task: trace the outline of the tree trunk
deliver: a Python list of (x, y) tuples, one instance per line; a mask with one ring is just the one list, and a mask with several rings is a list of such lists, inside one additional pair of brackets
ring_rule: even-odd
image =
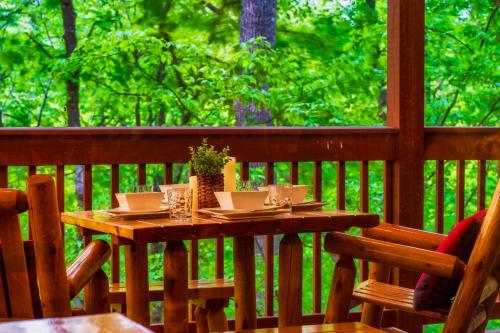
[[(77, 45), (76, 28), (76, 17), (72, 0), (61, 0), (61, 4), (63, 21), (65, 46), (66, 50), (66, 57), (69, 58), (73, 52)], [(68, 127), (80, 127), (79, 102), (79, 72), (76, 71), (71, 74), (71, 78), (66, 81), (67, 91), (66, 110), (68, 118)]]
[[(273, 47), (275, 46), (276, 28), (277, 0), (242, 0), (242, 8), (240, 20), (240, 40), (242, 43), (258, 37), (263, 37)], [(244, 105), (239, 101), (235, 104), (236, 114), (236, 122), (237, 126), (252, 124), (261, 124), (272, 125), (272, 119), (269, 110), (258, 110), (254, 104)]]
[[(76, 16), (72, 0), (61, 0), (61, 5), (63, 22), (65, 46), (66, 50), (66, 58), (70, 58), (77, 45), (76, 26)], [(71, 78), (66, 81), (67, 96), (66, 99), (66, 108), (68, 123), (68, 127), (80, 127), (79, 98), (79, 71), (71, 72)], [(75, 188), (78, 204), (83, 207), (84, 188), (83, 179), (83, 167), (77, 164), (75, 172)]]

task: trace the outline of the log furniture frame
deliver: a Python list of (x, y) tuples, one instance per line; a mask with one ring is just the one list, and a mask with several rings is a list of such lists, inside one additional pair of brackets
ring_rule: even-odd
[(66, 212), (61, 215), (62, 222), (74, 225), (93, 232), (106, 233), (118, 237), (120, 243), (125, 245), (127, 300), (127, 317), (146, 326), (150, 326), (147, 268), (147, 243), (167, 242), (164, 253), (164, 287), (163, 291), (164, 309), (164, 332), (188, 332), (188, 259), (184, 240), (195, 240), (222, 237), (233, 237), (234, 270), (234, 289), (236, 309), (235, 329), (257, 329), (256, 308), (255, 261), (254, 235), (262, 235), (285, 234), (280, 243), (279, 270), (279, 314), (279, 326), (302, 325), (302, 243), (296, 233), (308, 232), (345, 231), (352, 227), (368, 228), (377, 226), (379, 218), (374, 214), (331, 210), (317, 211), (287, 213), (265, 218), (226, 221), (201, 215), (193, 216), (189, 222), (165, 218), (160, 219), (126, 220), (115, 219), (98, 212)]
[[(324, 322), (346, 322), (352, 297), (364, 302), (362, 322), (375, 327), (380, 327), (383, 308), (391, 308), (440, 321), (445, 321), (444, 333), (472, 332), (477, 333), (483, 332), (492, 313), (500, 285), (500, 249), (498, 245), (500, 241), (500, 181), (499, 181), (470, 257), (466, 264), (454, 256), (433, 251), (445, 236), (412, 229), (384, 224), (376, 228), (365, 230), (363, 238), (336, 233), (329, 234), (325, 240), (325, 250), (341, 256), (335, 268), (331, 291)], [(462, 278), (449, 313), (435, 310), (416, 311), (413, 307), (413, 290), (389, 284), (390, 267), (396, 267), (416, 272), (421, 272), (446, 278)], [(353, 258), (368, 260), (372, 263), (369, 278), (354, 289), (355, 269)]]
[[(36, 175), (29, 178), (27, 182), (28, 194), (16, 189), (0, 189), (0, 236), (2, 255), (2, 270), (0, 274), (0, 317), (5, 320), (22, 319), (29, 319), (37, 317), (64, 317), (73, 315), (69, 302), (87, 285), (88, 300), (83, 311), (77, 313), (96, 313), (109, 312), (108, 280), (101, 268), (110, 256), (110, 247), (105, 241), (95, 241), (89, 244), (67, 269), (65, 265), (64, 250), (54, 181), (50, 176)], [(33, 240), (23, 244), (18, 216), (29, 209)], [(37, 267), (27, 267), (27, 262)]]

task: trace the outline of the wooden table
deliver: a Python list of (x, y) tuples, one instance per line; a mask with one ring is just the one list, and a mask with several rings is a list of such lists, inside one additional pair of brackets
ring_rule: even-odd
[(222, 237), (233, 237), (236, 320), (236, 329), (256, 328), (255, 252), (254, 245), (254, 235), (285, 234), (280, 243), (279, 274), (279, 320), (280, 326), (300, 325), (302, 313), (302, 244), (297, 234), (308, 232), (344, 231), (352, 227), (370, 228), (378, 225), (379, 220), (378, 215), (334, 210), (322, 210), (316, 211), (287, 213), (265, 218), (230, 221), (206, 217), (199, 215), (185, 222), (166, 218), (135, 220), (121, 220), (91, 211), (62, 214), (62, 221), (96, 232), (114, 235), (125, 245), (126, 287), (127, 316), (131, 319), (149, 326), (148, 271), (147, 243), (167, 242), (164, 253), (164, 297), (165, 305), (164, 320), (166, 332), (186, 332), (188, 328), (188, 307), (187, 296), (188, 274), (188, 256), (183, 240), (202, 239)]
[(122, 315), (115, 313), (111, 314), (90, 315), (74, 317), (30, 320), (16, 321), (0, 324), (0, 333), (38, 333), (42, 332), (47, 333), (53, 332), (55, 333), (76, 332), (99, 333), (109, 333), (113, 332), (120, 333), (151, 333), (153, 332), (136, 323)]

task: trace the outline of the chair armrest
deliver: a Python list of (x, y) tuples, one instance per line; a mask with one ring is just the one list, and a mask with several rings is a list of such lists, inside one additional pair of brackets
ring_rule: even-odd
[(465, 269), (465, 265), (461, 260), (454, 256), (417, 248), (382, 241), (369, 238), (352, 236), (337, 232), (333, 232), (326, 235), (324, 248), (328, 252), (347, 256), (355, 258), (367, 260), (418, 272), (422, 272), (443, 277), (449, 278), (461, 276)]
[(110, 257), (111, 251), (110, 247), (107, 242), (101, 240), (97, 240), (91, 242), (75, 260), (71, 264), (66, 271), (70, 289), (70, 299), (73, 299), (88, 282), (97, 271), (100, 270), (103, 265), (108, 259)]
[(374, 228), (363, 229), (363, 236), (394, 243), (430, 250), (435, 250), (446, 236), (438, 233), (428, 232), (416, 229), (394, 225), (386, 223), (383, 223)]

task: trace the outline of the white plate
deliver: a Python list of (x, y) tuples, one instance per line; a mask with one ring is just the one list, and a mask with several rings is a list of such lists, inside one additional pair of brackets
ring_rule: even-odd
[(118, 208), (113, 209), (98, 211), (98, 212), (112, 217), (127, 220), (137, 219), (156, 218), (162, 218), (169, 217), (170, 211), (166, 208), (162, 208), (157, 210), (141, 211), (131, 211)]
[(213, 217), (225, 219), (247, 219), (258, 218), (269, 217), (280, 214), (289, 212), (289, 210), (283, 209), (274, 206), (270, 207), (256, 210), (244, 210), (240, 209), (234, 210), (226, 210), (219, 208), (211, 208), (201, 209), (197, 211), (200, 213), (205, 214)]
[(116, 214), (135, 214), (154, 213), (160, 213), (166, 211), (168, 211), (168, 208), (164, 207), (154, 210), (132, 210), (124, 209), (121, 207), (105, 210), (103, 212), (111, 213)]

